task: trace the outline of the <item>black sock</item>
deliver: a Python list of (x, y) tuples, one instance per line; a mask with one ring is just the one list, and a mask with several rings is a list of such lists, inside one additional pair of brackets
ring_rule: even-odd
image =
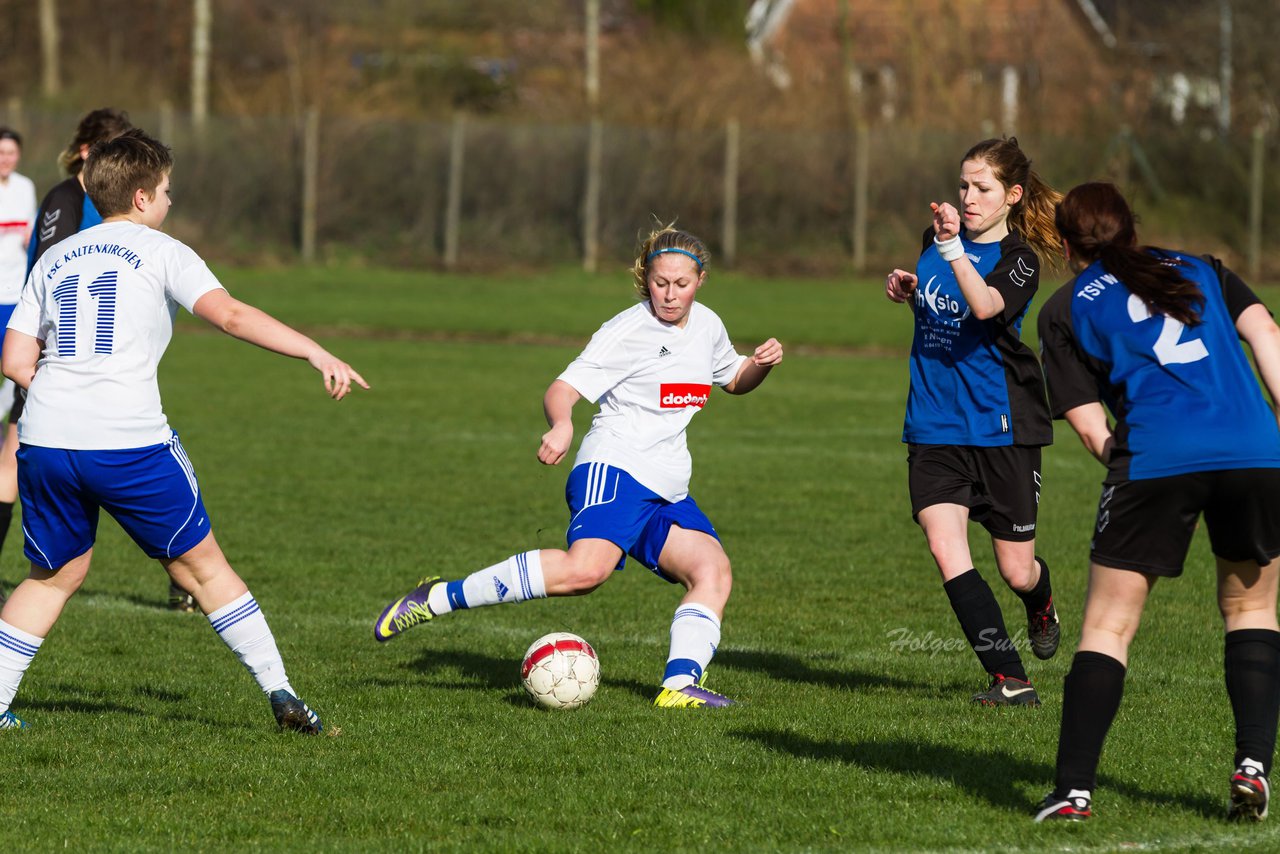
[(985, 670), (990, 674), (999, 674), (1024, 681), (1029, 681), (1017, 652), (1007, 633), (1000, 608), (989, 586), (976, 569), (972, 569), (944, 583), (951, 605), (967, 639)]
[(1076, 653), (1071, 668), (1064, 681), (1063, 709), (1057, 757), (1056, 794), (1063, 796), (1072, 789), (1094, 790), (1096, 780), (1096, 772), (1104, 740), (1120, 705), (1126, 669), (1118, 660), (1098, 652), (1082, 651)]
[(1014, 591), (1022, 601), (1029, 615), (1042, 610), (1048, 606), (1052, 597), (1052, 592), (1049, 568), (1042, 558), (1035, 556), (1035, 562), (1040, 566), (1040, 576), (1035, 586), (1030, 591)]
[(1277, 733), (1277, 720), (1280, 715), (1280, 632), (1260, 629), (1243, 629), (1227, 633), (1225, 637), (1224, 670), (1227, 690), (1235, 718), (1236, 732), (1235, 764), (1239, 765), (1243, 759), (1249, 758), (1261, 763), (1268, 772), (1271, 768)]
[(14, 505), (12, 502), (0, 502), (0, 550), (2, 550), (4, 542), (11, 524)]

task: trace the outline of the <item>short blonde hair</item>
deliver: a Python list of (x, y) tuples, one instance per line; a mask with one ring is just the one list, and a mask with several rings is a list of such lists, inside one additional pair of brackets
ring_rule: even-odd
[(141, 189), (152, 195), (173, 167), (173, 156), (168, 147), (135, 128), (109, 141), (100, 142), (93, 147), (85, 164), (83, 177), (87, 194), (103, 217), (127, 213), (132, 209), (135, 190)]
[(710, 260), (710, 254), (702, 241), (692, 234), (675, 228), (673, 223), (660, 227), (651, 232), (641, 245), (639, 254), (635, 260), (632, 269), (634, 286), (640, 300), (645, 301), (650, 300), (650, 292), (647, 279), (651, 260), (658, 255), (673, 253), (689, 256), (696, 263), (699, 273), (705, 274)]

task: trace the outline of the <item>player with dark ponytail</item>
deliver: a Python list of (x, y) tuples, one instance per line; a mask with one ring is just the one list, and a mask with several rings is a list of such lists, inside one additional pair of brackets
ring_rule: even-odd
[[(1039, 332), (1053, 415), (1067, 420), (1086, 446), (1107, 468), (1090, 553), (1090, 577), (1080, 643), (1065, 682), (1055, 787), (1040, 806), (1036, 820), (1089, 819), (1101, 747), (1120, 705), (1128, 655), (1149, 592), (1159, 578), (1180, 576), (1198, 519), (1203, 513), (1217, 567), (1218, 602), (1225, 629), (1224, 675), (1236, 726), (1229, 818), (1259, 820), (1266, 817), (1280, 703), (1280, 627), (1276, 616), (1280, 521), (1280, 430), (1239, 341), (1248, 342), (1272, 401), (1280, 394), (1280, 330), (1263, 304), (1238, 277), (1215, 260), (1138, 244), (1132, 211), (1120, 192), (1111, 184), (1091, 183), (1072, 189), (1057, 208), (1056, 220), (1075, 278), (1048, 299), (1039, 318)], [(1115, 419), (1109, 425), (1104, 403)]]
[(966, 538), (969, 519), (981, 523), (990, 533), (998, 571), (1025, 606), (1031, 650), (1045, 660), (1057, 651), (1060, 632), (1047, 563), (1034, 554), (1042, 446), (1053, 441), (1040, 364), (1020, 338), (1020, 326), (1038, 286), (1042, 260), (1059, 257), (1060, 243), (1053, 221), (1053, 208), (1060, 196), (1039, 178), (1015, 138), (980, 141), (961, 160), (959, 209), (947, 203), (932, 203), (933, 225), (925, 232), (923, 250), (914, 272), (896, 269), (887, 277), (886, 296), (914, 308), (915, 330), (910, 365), (911, 380), (903, 437), (908, 446), (909, 487), (914, 520), (922, 527), (954, 612), (969, 643), (989, 677), (989, 687), (972, 698), (982, 705), (1040, 705), (991, 588), (976, 569)]

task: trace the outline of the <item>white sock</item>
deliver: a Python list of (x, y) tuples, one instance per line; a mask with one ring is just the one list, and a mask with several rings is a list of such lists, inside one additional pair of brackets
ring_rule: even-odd
[(7, 712), (15, 696), (25, 672), (44, 639), (27, 633), (5, 622), (0, 619), (0, 714)]
[(465, 609), (547, 597), (539, 549), (514, 555), (499, 563), (476, 572), (459, 581), (452, 581), (432, 589), (427, 604), (436, 616), (457, 609)]
[(713, 657), (721, 638), (721, 624), (714, 612), (705, 606), (695, 603), (681, 604), (676, 610), (671, 625), (671, 642), (668, 660), (663, 680), (663, 687), (677, 690), (697, 682)]
[(281, 657), (270, 629), (256, 601), (250, 592), (245, 592), (241, 597), (209, 614), (208, 618), (213, 628), (251, 674), (266, 694), (282, 688), (292, 693)]

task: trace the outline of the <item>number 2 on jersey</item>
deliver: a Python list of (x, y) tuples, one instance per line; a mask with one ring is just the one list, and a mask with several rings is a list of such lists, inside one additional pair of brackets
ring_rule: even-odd
[[(88, 285), (88, 292), (97, 300), (97, 314), (95, 326), (94, 354), (112, 354), (116, 309), (117, 271), (112, 270), (101, 274)], [(76, 324), (79, 305), (78, 296), (79, 274), (72, 274), (55, 286), (52, 294), (58, 305), (58, 341), (57, 352), (60, 357), (74, 357), (77, 351)]]
[[(1180, 340), (1185, 327), (1183, 323), (1171, 317), (1165, 316), (1160, 334), (1152, 347), (1161, 365), (1192, 363), (1208, 357), (1209, 353), (1203, 341), (1199, 339), (1184, 341)], [(1129, 315), (1134, 324), (1144, 321), (1153, 316), (1148, 307), (1136, 294), (1130, 294), (1127, 305)]]

